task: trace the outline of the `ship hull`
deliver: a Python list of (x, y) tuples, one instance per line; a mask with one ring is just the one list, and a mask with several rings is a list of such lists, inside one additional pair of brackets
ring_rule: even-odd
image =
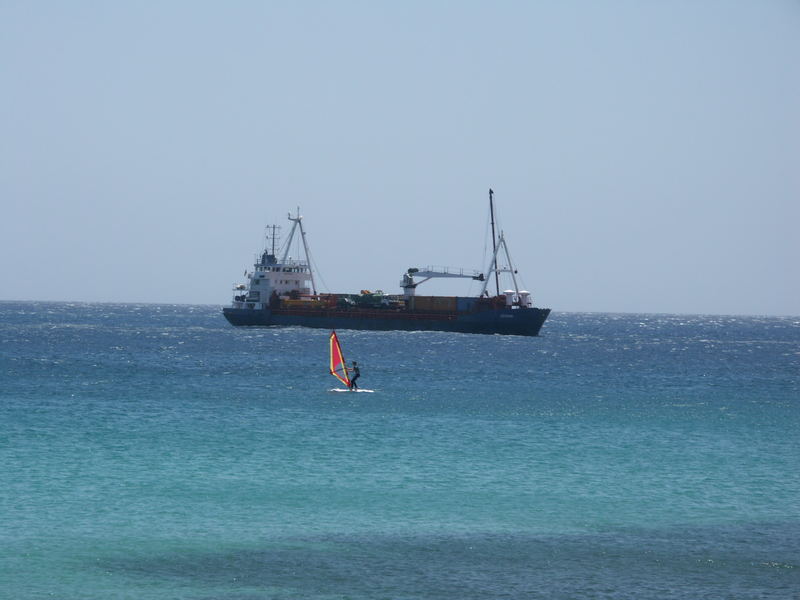
[(297, 326), (332, 329), (427, 331), (439, 331), (469, 333), (537, 336), (551, 309), (531, 308), (501, 308), (477, 312), (440, 314), (405, 311), (371, 310), (312, 310), (258, 309), (226, 307), (222, 310), (225, 317), (233, 326)]

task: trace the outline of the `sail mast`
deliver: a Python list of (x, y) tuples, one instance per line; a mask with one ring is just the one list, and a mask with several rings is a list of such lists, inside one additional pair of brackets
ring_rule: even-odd
[(494, 216), (493, 201), (493, 191), (490, 187), (489, 191), (490, 207), (490, 215), (492, 234), (493, 247), (494, 263), (494, 269), (496, 284), (496, 295), (499, 295), (499, 277), (497, 269), (497, 262), (496, 258), (497, 254), (497, 250), (495, 228)]

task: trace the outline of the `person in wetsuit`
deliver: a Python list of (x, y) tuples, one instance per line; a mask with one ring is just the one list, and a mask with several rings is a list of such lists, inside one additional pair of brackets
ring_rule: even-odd
[(352, 376), (350, 379), (350, 390), (357, 390), (358, 388), (356, 381), (360, 376), (360, 371), (356, 361), (353, 361), (352, 366)]

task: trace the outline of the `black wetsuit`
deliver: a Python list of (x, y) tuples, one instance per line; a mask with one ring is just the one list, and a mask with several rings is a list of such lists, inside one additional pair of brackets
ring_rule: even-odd
[(356, 381), (360, 376), (360, 371), (358, 366), (354, 365), (352, 369), (353, 375), (351, 378), (350, 383), (350, 388), (353, 389), (358, 389), (358, 387), (356, 383)]

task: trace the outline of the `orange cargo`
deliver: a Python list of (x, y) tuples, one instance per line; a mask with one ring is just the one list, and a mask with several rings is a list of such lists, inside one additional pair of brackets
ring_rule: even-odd
[(316, 300), (309, 300), (299, 299), (297, 300), (287, 299), (282, 301), (282, 308), (307, 309), (314, 309), (319, 308), (324, 305), (322, 301)]
[(412, 299), (412, 309), (421, 312), (456, 312), (457, 300), (455, 296), (414, 296)]

